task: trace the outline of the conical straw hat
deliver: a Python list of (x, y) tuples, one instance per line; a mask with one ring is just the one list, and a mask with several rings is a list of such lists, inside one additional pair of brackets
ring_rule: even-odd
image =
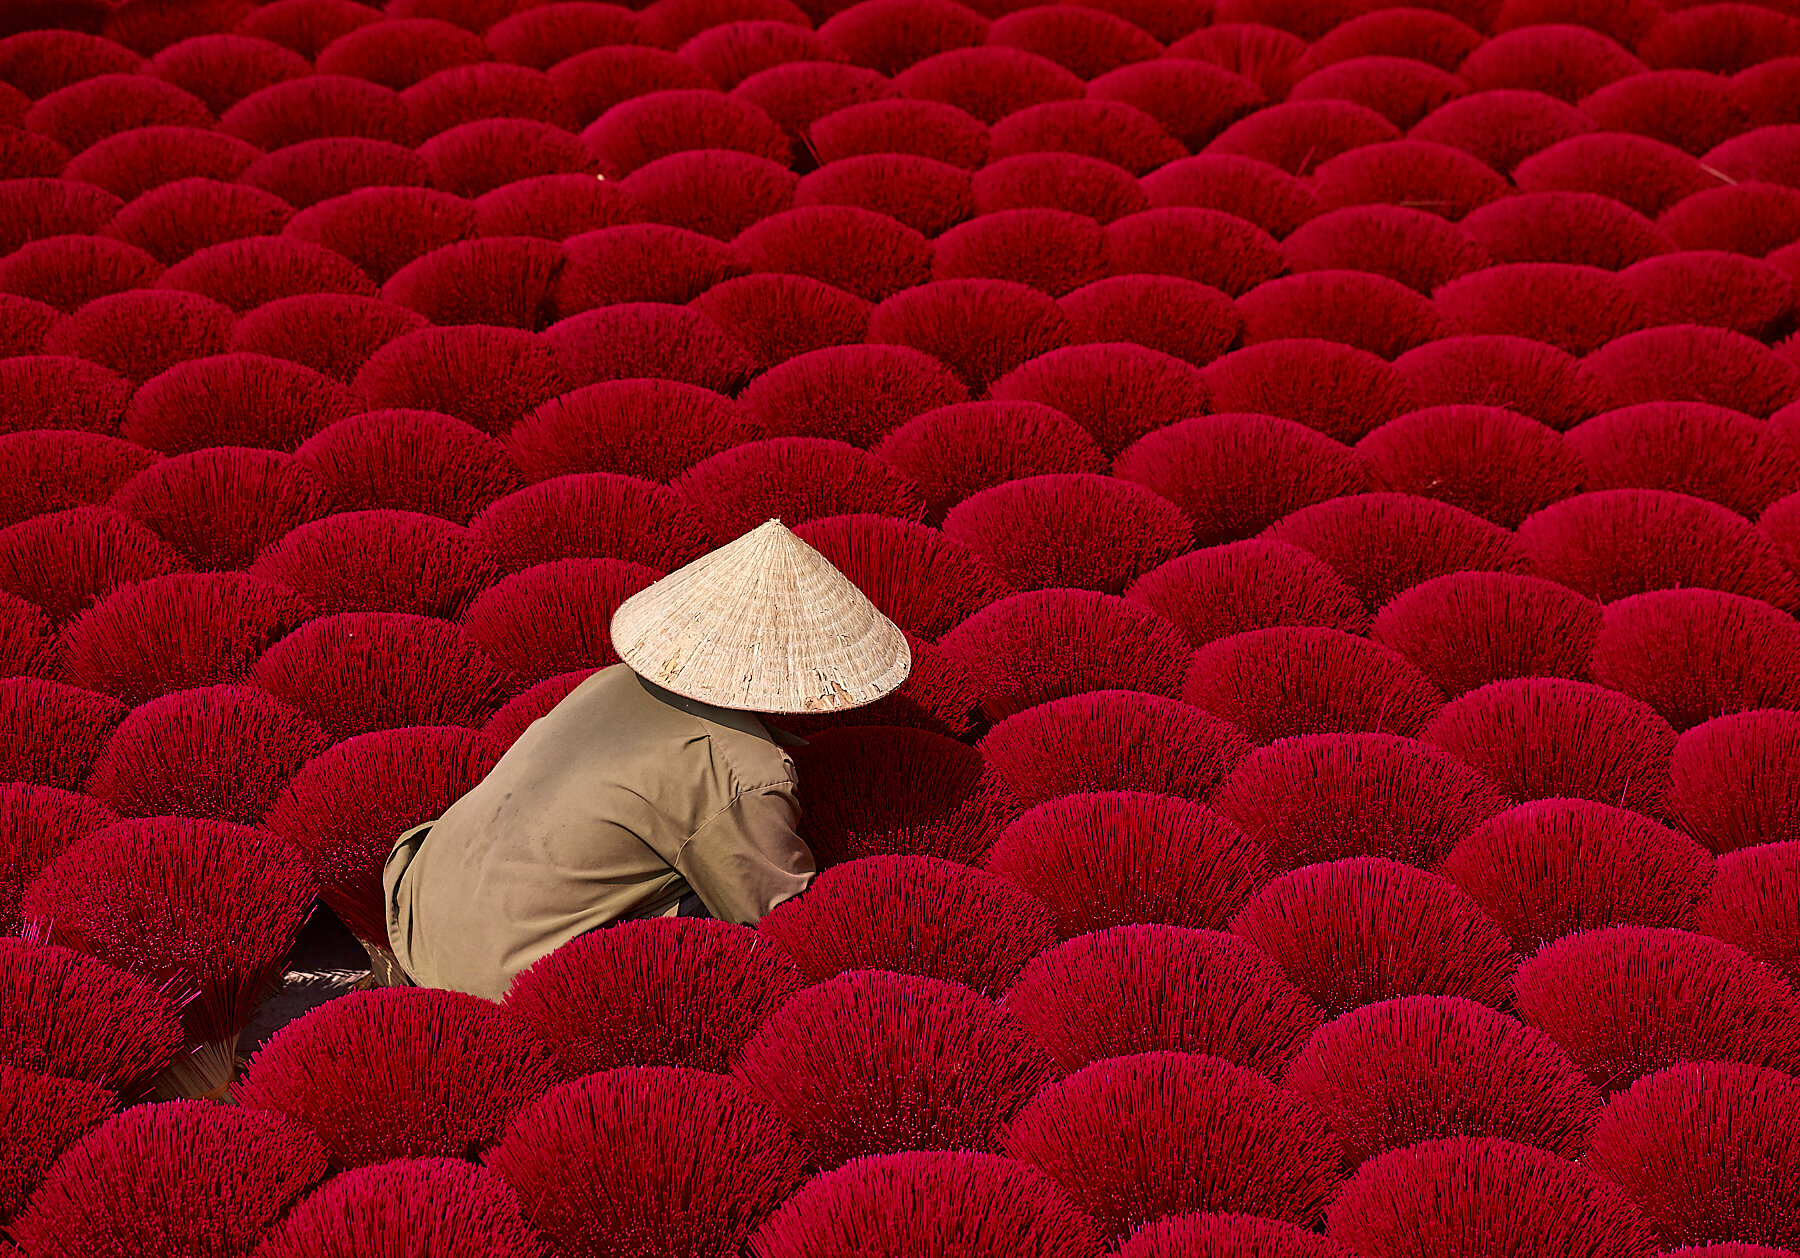
[(902, 631), (830, 562), (775, 519), (666, 576), (622, 603), (611, 621), (611, 641), (623, 661), (644, 678), (676, 694), (720, 707), (768, 713), (802, 713), (844, 710), (873, 702), (901, 686), (911, 667), (911, 651)]

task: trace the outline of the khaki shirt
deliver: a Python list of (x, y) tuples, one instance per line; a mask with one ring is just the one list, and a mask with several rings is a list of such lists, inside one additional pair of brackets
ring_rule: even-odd
[(389, 939), (398, 960), (417, 984), (499, 999), (516, 974), (577, 935), (620, 920), (670, 914), (691, 889), (714, 918), (749, 925), (808, 886), (815, 869), (813, 855), (794, 830), (800, 814), (792, 759), (757, 717), (680, 698), (616, 664), (591, 676), (523, 734), (483, 780), (431, 825), (410, 831), (398, 841), (384, 869)]

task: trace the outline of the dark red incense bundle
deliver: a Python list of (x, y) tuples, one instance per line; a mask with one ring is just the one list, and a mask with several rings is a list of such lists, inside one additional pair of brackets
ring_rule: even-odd
[(1169, 796), (1134, 792), (1099, 792), (1066, 796), (1037, 805), (1007, 827), (987, 855), (987, 868), (1014, 881), (1049, 908), (1058, 934), (1065, 939), (1114, 926), (1145, 922), (1222, 931), (1243, 902), (1269, 875), (1264, 853), (1231, 822), (1189, 801)]
[(1372, 487), (1365, 459), (1327, 436), (1301, 424), (1261, 414), (1231, 412), (1183, 419), (1142, 436), (1116, 457), (1113, 475), (1147, 486), (1178, 506), (1193, 523), (1194, 538), (1201, 547), (1251, 538), (1285, 516), (1328, 499), (1365, 492)]
[(1328, 1117), (1353, 1167), (1383, 1152), (1426, 1140), (1457, 1136), (1505, 1138), (1573, 1159), (1580, 1157), (1603, 1098), (1549, 1037), (1479, 1003), (1449, 996), (1410, 996), (1361, 1007), (1320, 1028), (1289, 1066), (1282, 1082), (1317, 1106)]
[(1635, 813), (1586, 800), (1556, 799), (1530, 802), (1488, 819), (1465, 837), (1438, 867), (1504, 929), (1522, 955), (1570, 933), (1614, 925), (1691, 928), (1714, 869), (1709, 854), (1690, 839)]
[(1770, 969), (1724, 941), (1679, 930), (1620, 925), (1570, 935), (1541, 949), (1520, 967), (1513, 986), (1519, 1016), (1555, 1040), (1596, 1086), (1611, 1094), (1677, 1061), (1734, 1061), (1792, 1072), (1800, 1061), (1800, 998)]
[(548, 1252), (542, 1237), (524, 1223), (516, 1197), (504, 1182), (489, 1171), (452, 1158), (418, 1158), (353, 1169), (334, 1176), (329, 1183), (305, 1197), (264, 1239), (256, 1251), (265, 1258), (312, 1258), (322, 1245), (373, 1258), (398, 1258), (408, 1245), (420, 1245), (453, 1258), (542, 1258)]
[(382, 890), (382, 867), (398, 836), (409, 828), (434, 819), (481, 780), (498, 754), (478, 731), (441, 725), (386, 730), (350, 737), (320, 753), (295, 774), (267, 810), (266, 826), (287, 840), (312, 871), (322, 899), (367, 947), (387, 949), (386, 900)]
[(1295, 1094), (1278, 1089), (1260, 1074), (1212, 1057), (1189, 1053), (1149, 1052), (1100, 1061), (1041, 1091), (1011, 1123), (1002, 1140), (1002, 1151), (1045, 1172), (1110, 1235), (1119, 1238), (1145, 1222), (1195, 1211), (1251, 1214), (1314, 1229), (1340, 1183), (1340, 1151), (1325, 1118)]
[(1283, 739), (1253, 751), (1240, 762), (1208, 800), (1209, 807), (1234, 822), (1266, 855), (1271, 869), (1281, 871), (1359, 856), (1377, 857), (1431, 869), (1472, 828), (1505, 808), (1506, 801), (1481, 774), (1428, 744), (1384, 734), (1340, 733)]
[(1376, 616), (1369, 631), (1374, 640), (1406, 657), (1452, 699), (1496, 680), (1537, 677), (1589, 680), (1590, 655), (1603, 618), (1598, 603), (1563, 586), (1534, 577), (1498, 572), (1455, 572), (1420, 583), (1389, 601)]
[(1250, 751), (1247, 739), (1225, 722), (1178, 700), (1131, 689), (1101, 689), (1054, 699), (1017, 712), (996, 723), (978, 746), (989, 769), (1028, 807), (1062, 796), (1103, 791), (1144, 792), (1200, 800)]
[(232, 1093), (241, 1111), (278, 1113), (315, 1133), (339, 1168), (366, 1166), (403, 1157), (475, 1157), (499, 1140), (514, 1115), (553, 1086), (555, 1074), (544, 1046), (490, 1002), (456, 991), (388, 988), (352, 993), (318, 1007), (280, 1030), (255, 1055)]
[[(1519, 961), (1503, 931), (1449, 880), (1381, 858), (1359, 857), (1307, 866), (1278, 877), (1250, 899), (1233, 920), (1232, 931), (1273, 957), (1291, 981), (1329, 1015), (1337, 1015), (1379, 1001), (1414, 995), (1461, 996), (1496, 1009), (1510, 1004), (1509, 982)], [(1429, 949), (1412, 942), (1426, 937), (1437, 942)]]
[(0, 941), (0, 1008), (5, 1010), (4, 1034), (0, 1034), (0, 1063), (32, 1073), (91, 1082), (135, 1100), (145, 1083), (171, 1061), (182, 1045), (181, 1021), (176, 1002), (144, 980), (61, 946), (8, 938)]
[(478, 725), (495, 711), (503, 697), (503, 683), (493, 663), (453, 625), (435, 619), (398, 613), (352, 612), (313, 620), (276, 644), (258, 660), (251, 673), (253, 682), (310, 715), (335, 740), (376, 730), (418, 725)]
[(1600, 686), (1564, 679), (1526, 678), (1489, 683), (1450, 701), (1426, 731), (1424, 737), (1484, 774), (1514, 803), (1557, 797), (1590, 799), (1648, 814), (1656, 812), (1669, 785), (1669, 760), (1676, 732), (1646, 704)]
[(124, 814), (133, 816), (184, 815), (248, 824), (257, 823), (294, 772), (329, 744), (319, 726), (304, 713), (249, 684), (228, 684), (176, 691), (150, 699), (131, 711), (113, 731), (87, 779), (86, 789)]
[(1784, 976), (1791, 984), (1800, 973), (1800, 897), (1795, 894), (1800, 881), (1800, 843), (1782, 842), (1764, 844), (1739, 852), (1728, 853), (1715, 863), (1712, 884), (1696, 915), (1695, 929), (1734, 945)]
[(1652, 1258), (1660, 1250), (1655, 1232), (1624, 1192), (1560, 1156), (1498, 1137), (1459, 1137), (1429, 1140), (1366, 1161), (1329, 1208), (1329, 1235), (1357, 1252), (1377, 1258), (1443, 1258), (1470, 1254), (1495, 1255), (1532, 1249), (1577, 1247), (1594, 1258)]
[(192, 1254), (246, 1254), (306, 1189), (326, 1173), (326, 1155), (317, 1138), (283, 1117), (192, 1099), (132, 1107), (107, 1120), (74, 1143), (55, 1164), (10, 1227), (22, 1253), (38, 1258), (83, 1248), (96, 1253), (151, 1253), (172, 1248)]
[(1007, 790), (989, 775), (977, 751), (942, 735), (897, 726), (841, 727), (821, 732), (797, 752), (803, 812), (799, 830), (823, 866), (874, 855), (924, 855), (976, 864), (1015, 808)]
[(888, 433), (874, 449), (877, 456), (914, 480), (927, 500), (926, 520), (939, 523), (948, 510), (980, 490), (1014, 479), (1046, 474), (1105, 473), (1108, 464), (1091, 434), (1061, 411), (1035, 402), (989, 400), (948, 405), (919, 414)]
[(984, 607), (1013, 592), (1013, 587), (976, 551), (954, 537), (924, 525), (880, 515), (859, 514), (830, 517), (800, 525), (795, 533), (834, 563), (885, 614), (908, 631), (933, 641)]
[(806, 895), (780, 905), (759, 923), (758, 933), (793, 959), (808, 983), (818, 983), (850, 970), (879, 969), (960, 983), (996, 999), (1004, 992), (1023, 964), (1057, 939), (1049, 910), (1010, 880), (955, 862), (916, 856), (876, 856), (840, 864), (818, 876)]
[(772, 435), (828, 438), (872, 449), (882, 438), (915, 416), (966, 401), (969, 395), (954, 375), (926, 354), (897, 345), (847, 345), (820, 349), (788, 360), (770, 369), (743, 391), (742, 404)]
[(746, 1043), (733, 1068), (734, 1077), (793, 1130), (814, 1164), (829, 1169), (861, 1155), (927, 1149), (994, 1151), (1005, 1123), (1055, 1076), (1049, 1060), (1001, 1007), (957, 983), (873, 970), (846, 973), (796, 994)]
[(767, 1019), (804, 985), (802, 975), (782, 952), (750, 929), (724, 922), (678, 918), (625, 923), (574, 939), (519, 974), (504, 999), (505, 1012), (548, 1047), (556, 1068), (566, 1079), (627, 1066), (677, 1066), (723, 1072)]
[(1286, 627), (1254, 630), (1209, 642), (1194, 653), (1181, 698), (1233, 724), (1256, 744), (1283, 738), (1329, 733), (1372, 732), (1417, 737), (1442, 707), (1444, 697), (1411, 663), (1385, 647), (1331, 628)]
[(955, 663), (962, 665), (980, 694), (984, 714), (996, 721), (1053, 699), (1099, 690), (1136, 690), (1169, 697), (1179, 695), (1192, 653), (1180, 629), (1147, 607), (1091, 591), (1043, 590), (1002, 598), (958, 625), (939, 643)]
[(169, 817), (123, 821), (78, 841), (45, 868), (20, 901), (28, 932), (63, 943), (137, 975), (181, 1003), (186, 1049), (157, 1079), (162, 1096), (222, 1096), (236, 1071), (235, 1047), (240, 1031), (285, 970), (288, 953), (311, 910), (316, 888), (296, 853), (265, 830), (213, 821)]
[(1097, 1061), (1134, 1052), (1166, 1050), (1209, 1054), (1275, 1079), (1320, 1023), (1319, 1010), (1267, 955), (1232, 934), (1151, 923), (1118, 926), (1081, 935), (1044, 952), (1024, 967), (1006, 996), (1005, 1007), (1065, 1074)]
[(1621, 1188), (1648, 1218), (1666, 1245), (1698, 1244), (1723, 1237), (1737, 1242), (1694, 1252), (1727, 1258), (1739, 1247), (1750, 1258), (1765, 1252), (1778, 1255), (1800, 1245), (1800, 1226), (1787, 1204), (1800, 1188), (1800, 1159), (1795, 1156), (1794, 1125), (1800, 1118), (1800, 1090), (1789, 1073), (1726, 1062), (1695, 1062), (1676, 1065), (1641, 1079), (1613, 1098), (1597, 1119), (1585, 1161), (1593, 1172)]
[(807, 1179), (808, 1163), (783, 1123), (730, 1078), (691, 1069), (633, 1067), (593, 1074), (558, 1086), (524, 1109), (484, 1162), (516, 1192), (526, 1220), (569, 1258), (630, 1258), (647, 1250), (722, 1258), (739, 1253), (756, 1226)]
[(521, 486), (520, 473), (499, 443), (465, 422), (429, 410), (373, 410), (332, 424), (301, 444), (294, 456), (326, 490), (335, 508), (346, 511), (371, 510), (410, 511), (466, 524), (484, 506)]

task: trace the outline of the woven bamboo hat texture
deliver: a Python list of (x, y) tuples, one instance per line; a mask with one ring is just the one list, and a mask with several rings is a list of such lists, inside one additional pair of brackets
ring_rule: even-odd
[(901, 686), (911, 669), (911, 651), (902, 631), (826, 558), (774, 519), (666, 576), (622, 603), (611, 621), (611, 639), (621, 659), (639, 675), (675, 694), (724, 708), (779, 714), (839, 711), (871, 703)]

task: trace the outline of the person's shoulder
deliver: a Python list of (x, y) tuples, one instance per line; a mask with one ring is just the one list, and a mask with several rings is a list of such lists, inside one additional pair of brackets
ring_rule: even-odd
[(792, 788), (796, 780), (795, 766), (791, 755), (751, 713), (734, 713), (733, 717), (746, 717), (749, 721), (707, 722), (714, 754), (728, 767), (736, 793), (741, 794), (771, 789)]

